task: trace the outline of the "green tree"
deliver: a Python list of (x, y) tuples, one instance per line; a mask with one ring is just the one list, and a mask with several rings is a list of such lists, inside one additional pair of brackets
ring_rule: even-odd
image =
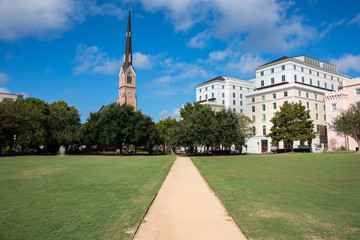
[(177, 124), (177, 120), (174, 118), (168, 117), (167, 119), (161, 120), (157, 123), (156, 124), (156, 131), (159, 138), (159, 140), (162, 144), (164, 148), (164, 153), (166, 153), (166, 150), (169, 144), (172, 143), (172, 139), (174, 136), (174, 134), (175, 128)]
[(77, 143), (79, 139), (80, 126), (80, 116), (77, 109), (73, 106), (70, 107), (66, 102), (62, 101), (57, 101), (59, 102), (54, 102), (49, 105), (49, 128), (50, 138), (49, 142), (50, 148), (59, 148), (62, 146), (66, 146)]
[(254, 134), (253, 128), (251, 126), (252, 122), (250, 118), (246, 116), (242, 115), (237, 115), (237, 134), (238, 132), (237, 140), (235, 144), (236, 146), (240, 151), (241, 153), (242, 149), (242, 146), (244, 146), (246, 142), (246, 139), (252, 137)]
[(282, 140), (286, 143), (291, 143), (291, 148), (293, 151), (293, 142), (298, 140), (303, 141), (308, 141), (315, 138), (314, 125), (312, 120), (310, 120), (310, 110), (305, 110), (305, 106), (300, 103), (289, 103), (285, 102), (280, 108), (280, 111), (277, 112), (275, 117), (270, 120), (273, 125), (270, 130), (270, 133), (266, 136), (272, 138), (272, 143), (278, 143)]
[(19, 108), (19, 105), (12, 101), (4, 101), (0, 103), (0, 147), (6, 146), (10, 146), (10, 150), (13, 147), (15, 139), (13, 138), (15, 137), (17, 132), (20, 127), (20, 118), (21, 120), (20, 114), (21, 112)]
[(135, 152), (138, 146), (145, 146), (149, 149), (149, 153), (150, 153), (153, 146), (154, 142), (152, 139), (156, 130), (155, 128), (155, 124), (149, 116), (143, 114), (139, 111), (135, 112), (135, 118), (134, 135), (134, 139), (133, 144), (135, 147)]
[(226, 109), (222, 109), (222, 110), (216, 113), (217, 134), (216, 135), (217, 144), (222, 144), (225, 149), (230, 149), (231, 145), (232, 145), (238, 142), (239, 135), (238, 128), (238, 119), (235, 113), (233, 112), (229, 109), (225, 110)]
[(348, 110), (344, 111), (333, 120), (333, 124), (332, 127), (337, 133), (348, 135), (355, 139), (355, 140), (360, 148), (360, 104), (352, 104), (349, 108)]

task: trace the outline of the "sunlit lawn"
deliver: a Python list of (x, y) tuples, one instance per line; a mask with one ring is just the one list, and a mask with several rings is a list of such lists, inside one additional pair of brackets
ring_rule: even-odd
[(59, 157), (53, 156), (26, 156), (22, 157), (0, 157), (0, 239), (131, 239), (133, 233), (160, 186), (165, 178), (175, 158), (171, 156), (112, 157), (82, 156)]
[(277, 154), (261, 156), (193, 157), (192, 160), (221, 199), (242, 230), (250, 239), (360, 239), (360, 154)]

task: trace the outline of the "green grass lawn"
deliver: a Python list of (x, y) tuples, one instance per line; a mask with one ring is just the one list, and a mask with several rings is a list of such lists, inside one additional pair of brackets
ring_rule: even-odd
[(59, 157), (53, 156), (26, 156), (22, 157), (0, 157), (0, 239), (127, 239), (131, 239), (134, 231), (166, 176), (175, 158), (171, 156), (116, 157), (82, 156)]
[(360, 239), (360, 154), (274, 154), (276, 155), (242, 156), (192, 157), (193, 161), (208, 182), (221, 199), (244, 233), (251, 239)]

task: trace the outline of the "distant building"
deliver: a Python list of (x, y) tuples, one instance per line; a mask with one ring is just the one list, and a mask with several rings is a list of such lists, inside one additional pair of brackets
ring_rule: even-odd
[[(326, 114), (328, 117), (328, 122), (331, 124), (334, 119), (343, 111), (347, 110), (351, 104), (360, 104), (360, 78), (355, 78), (350, 80), (348, 79), (340, 82), (339, 90), (335, 92), (327, 93), (325, 96), (326, 110)], [(359, 147), (355, 140), (349, 136), (343, 136), (339, 135), (334, 131), (330, 128), (328, 131), (328, 137), (329, 149), (331, 151), (340, 149), (342, 146), (349, 150), (355, 150), (356, 147)]]
[(0, 94), (0, 102), (7, 101), (15, 101), (19, 95), (19, 94), (2, 93), (1, 93)]
[[(296, 57), (282, 57), (273, 61), (256, 68), (256, 75), (255, 82), (256, 88), (254, 92), (247, 94), (247, 115), (253, 122), (256, 129), (256, 135), (248, 140), (246, 152), (257, 153), (268, 152), (271, 146), (271, 139), (265, 136), (269, 133), (272, 125), (271, 119), (280, 108), (285, 101), (302, 103), (310, 112), (311, 118), (314, 122), (316, 134), (316, 138), (312, 140), (312, 148), (316, 147), (327, 148), (327, 119), (324, 98), (325, 94), (338, 89), (339, 82), (343, 80), (349, 80), (350, 77), (336, 72), (336, 66), (311, 58), (304, 56)], [(284, 143), (280, 143), (279, 148), (290, 147), (284, 145)], [(299, 141), (294, 143), (294, 148), (301, 144)]]
[(246, 95), (254, 91), (255, 87), (255, 82), (250, 80), (249, 81), (228, 77), (224, 77), (220, 76), (203, 83), (196, 86), (196, 101), (202, 104), (210, 105), (217, 111), (223, 109), (230, 109), (236, 113), (240, 114), (247, 115), (247, 104)]
[(128, 24), (127, 28), (126, 37), (125, 51), (124, 58), (124, 63), (121, 68), (119, 75), (119, 92), (118, 96), (117, 103), (122, 104), (126, 103), (132, 105), (136, 112), (137, 108), (137, 104), (136, 85), (136, 73), (134, 68), (132, 65), (133, 56), (132, 55), (131, 30), (131, 9), (129, 8)]

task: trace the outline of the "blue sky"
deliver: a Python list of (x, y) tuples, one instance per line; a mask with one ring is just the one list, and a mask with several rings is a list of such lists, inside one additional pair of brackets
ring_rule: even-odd
[[(229, 76), (247, 80), (255, 77), (254, 67), (283, 56), (305, 55), (338, 65), (338, 72), (360, 78), (360, 1), (351, 0), (305, 0), (301, 1), (245, 0), (135, 0), (132, 4), (132, 32), (134, 64), (137, 74), (138, 109), (157, 121), (168, 116), (176, 117), (182, 104), (195, 101), (195, 86), (216, 76)], [(125, 34), (127, 25), (128, 1), (84, 0), (0, 0), (0, 92), (20, 93), (45, 100), (50, 103), (54, 101), (63, 100), (78, 109), (84, 122), (90, 112), (96, 111), (102, 106), (116, 101), (118, 93), (118, 75), (122, 62), (125, 46)]]

